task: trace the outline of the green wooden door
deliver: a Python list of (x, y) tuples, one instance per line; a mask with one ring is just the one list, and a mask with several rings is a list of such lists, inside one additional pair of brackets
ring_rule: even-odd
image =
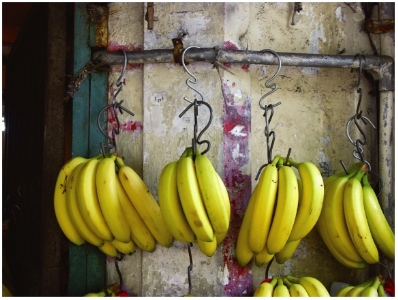
[[(107, 91), (108, 75), (105, 71), (101, 73), (92, 73), (82, 82), (78, 91), (73, 98), (72, 154), (72, 157), (78, 156), (91, 157), (100, 153), (100, 143), (105, 141), (104, 137), (101, 133), (97, 126), (97, 116), (101, 109), (107, 105)], [(87, 243), (81, 246), (70, 245), (69, 258), (69, 273), (68, 294), (71, 296), (82, 296), (86, 293), (100, 291), (106, 284), (106, 256), (96, 247)], [(91, 46), (95, 44), (93, 42), (94, 36), (94, 25), (90, 24), (90, 20), (87, 8), (87, 3), (75, 3), (74, 35), (74, 74), (82, 69), (91, 59)]]

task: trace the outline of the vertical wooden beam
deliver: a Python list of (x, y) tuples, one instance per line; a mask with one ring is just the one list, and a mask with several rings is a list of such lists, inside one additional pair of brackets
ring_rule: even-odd
[[(104, 138), (100, 133), (97, 126), (97, 117), (98, 113), (107, 103), (107, 73), (91, 74), (82, 83), (79, 90), (73, 98), (72, 152), (72, 157), (77, 156), (91, 157), (99, 153), (100, 142), (104, 142)], [(106, 270), (105, 255), (96, 247), (87, 243), (81, 246), (76, 246), (71, 244), (69, 256), (69, 275), (68, 294), (75, 296), (82, 296), (88, 292), (97, 291), (101, 290), (106, 284)], [(86, 7), (87, 3), (76, 3), (75, 8), (74, 41), (74, 72), (76, 73), (86, 65), (91, 59), (91, 44), (93, 31), (90, 25), (89, 18)]]

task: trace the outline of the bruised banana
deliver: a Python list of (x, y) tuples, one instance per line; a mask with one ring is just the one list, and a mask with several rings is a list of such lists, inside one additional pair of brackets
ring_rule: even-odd
[(67, 180), (70, 175), (75, 168), (82, 163), (87, 162), (88, 159), (79, 156), (71, 159), (64, 164), (59, 173), (56, 182), (54, 194), (54, 207), (56, 218), (61, 229), (69, 241), (79, 246), (85, 243), (85, 240), (81, 236), (73, 225), (70, 217), (68, 213), (67, 203), (66, 196), (66, 188)]
[(253, 210), (251, 218), (248, 240), (250, 249), (255, 253), (261, 252), (264, 248), (267, 240), (271, 225), (274, 208), (276, 201), (276, 197), (278, 186), (278, 170), (276, 165), (280, 158), (277, 154), (272, 162), (265, 167), (261, 174), (255, 189), (255, 193), (253, 192), (249, 200), (253, 202)]
[(156, 201), (146, 185), (134, 170), (130, 167), (119, 162), (119, 170), (118, 175), (123, 188), (137, 211), (157, 242), (166, 247), (171, 247), (173, 243), (173, 237), (166, 224), (162, 215), (159, 205)]
[(193, 242), (195, 239), (195, 235), (190, 226), (184, 213), (179, 197), (177, 185), (177, 169), (178, 161), (174, 161), (166, 165), (162, 171), (159, 179), (158, 188), (158, 193), (159, 205), (165, 222), (174, 238), (181, 242)]

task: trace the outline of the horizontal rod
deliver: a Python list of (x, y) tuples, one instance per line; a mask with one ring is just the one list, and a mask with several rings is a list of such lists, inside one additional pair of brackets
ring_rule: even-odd
[[(262, 64), (267, 65), (276, 65), (279, 63), (277, 57), (272, 53), (265, 50), (260, 51), (240, 50), (228, 50), (213, 48), (193, 48), (185, 53), (185, 62), (204, 61), (214, 64), (215, 62), (222, 63)], [(353, 55), (335, 55), (313, 54), (287, 53), (277, 52), (281, 60), (281, 66), (319, 67), (342, 68), (360, 68), (359, 56)], [(377, 79), (380, 79), (385, 83), (381, 84), (384, 90), (393, 90), (393, 72), (394, 60), (389, 56), (378, 56), (366, 55), (362, 61), (362, 66), (363, 70), (374, 70), (379, 75)], [(162, 63), (175, 63), (173, 53), (173, 49), (156, 49), (152, 50), (126, 51), (127, 59), (129, 64)], [(92, 58), (93, 62), (108, 65), (118, 65), (124, 63), (124, 54), (120, 51), (111, 52), (104, 50), (93, 52)]]

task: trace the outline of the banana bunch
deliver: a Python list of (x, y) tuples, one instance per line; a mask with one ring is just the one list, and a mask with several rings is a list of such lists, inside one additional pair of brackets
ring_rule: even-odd
[(207, 157), (196, 150), (195, 160), (193, 160), (193, 152), (191, 147), (188, 147), (177, 161), (170, 162), (163, 169), (159, 178), (158, 191), (158, 198), (161, 212), (168, 227), (173, 237), (180, 242), (193, 242), (197, 243), (199, 248), (202, 253), (209, 257), (213, 255), (217, 249), (217, 245), (223, 241), (228, 231), (230, 219), (230, 205), (228, 193), (222, 180)]
[(317, 279), (312, 277), (306, 276), (298, 278), (289, 275), (289, 276), (278, 277), (274, 277), (270, 280), (263, 281), (255, 291), (253, 296), (256, 297), (330, 297), (329, 293), (325, 286)]
[[(256, 266), (261, 266), (269, 262), (274, 257), (277, 262), (281, 264), (292, 257), (300, 242), (313, 228), (317, 222), (322, 209), (324, 192), (323, 181), (321, 174), (318, 168), (310, 162), (298, 163), (276, 155), (271, 163), (265, 167), (251, 196), (243, 218), (236, 245), (236, 257), (240, 266), (245, 266), (254, 258)], [(291, 166), (297, 169), (299, 176), (297, 176)]]
[(366, 281), (360, 284), (355, 286), (351, 285), (346, 286), (342, 288), (337, 292), (336, 297), (387, 297), (384, 288), (384, 278), (380, 275), (373, 277)]
[(395, 236), (382, 211), (374, 191), (370, 185), (367, 177), (368, 167), (364, 162), (359, 162), (354, 164), (348, 170), (348, 175), (344, 172), (326, 178), (324, 182), (325, 190), (324, 205), (316, 227), (324, 242), (336, 260), (347, 267), (359, 269), (364, 268), (366, 264), (375, 264), (379, 262), (379, 250), (391, 260), (395, 260)]
[(130, 255), (136, 251), (136, 246), (145, 251), (150, 252), (155, 251), (157, 242), (166, 247), (170, 247), (173, 242), (173, 238), (164, 221), (158, 204), (142, 180), (133, 169), (125, 165), (122, 158), (113, 153), (106, 156), (101, 155), (91, 158), (75, 157), (65, 163), (59, 173), (56, 183), (54, 195), (54, 205), (56, 218), (65, 236), (73, 243), (79, 246), (87, 242), (99, 248), (102, 252), (111, 257), (116, 257), (118, 252)]

